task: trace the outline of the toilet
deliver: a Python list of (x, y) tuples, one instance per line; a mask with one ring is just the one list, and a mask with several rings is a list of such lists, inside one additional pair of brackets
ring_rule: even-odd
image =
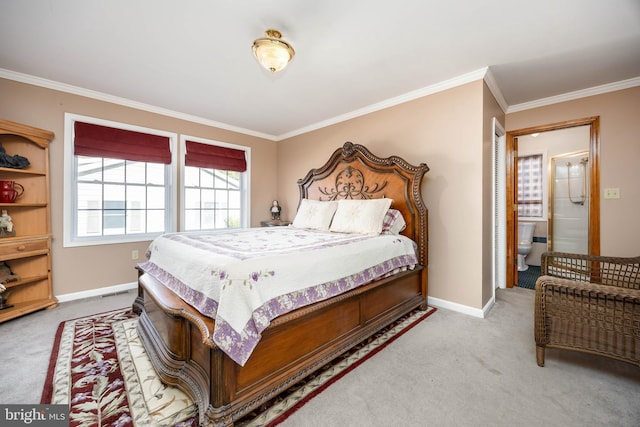
[(518, 222), (518, 259), (517, 263), (518, 271), (526, 271), (529, 267), (525, 261), (526, 256), (529, 254), (532, 248), (533, 240), (533, 236), (536, 224), (532, 222)]

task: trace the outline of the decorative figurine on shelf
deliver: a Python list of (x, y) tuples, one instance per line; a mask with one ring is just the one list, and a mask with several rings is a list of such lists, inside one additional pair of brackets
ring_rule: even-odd
[(6, 237), (15, 236), (15, 233), (13, 229), (13, 225), (12, 218), (8, 214), (6, 210), (2, 210), (2, 215), (0, 215), (0, 237)]
[(271, 208), (271, 216), (272, 220), (280, 220), (281, 210), (281, 208), (277, 200), (273, 200)]
[(12, 168), (17, 169), (21, 169), (26, 167), (30, 165), (30, 163), (28, 159), (22, 156), (16, 154), (12, 156), (6, 153), (4, 148), (0, 143), (0, 167)]

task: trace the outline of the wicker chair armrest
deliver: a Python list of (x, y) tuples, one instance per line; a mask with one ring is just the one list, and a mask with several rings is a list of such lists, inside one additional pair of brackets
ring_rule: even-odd
[(581, 294), (582, 298), (597, 298), (603, 296), (624, 299), (637, 300), (640, 304), (640, 290), (622, 287), (574, 280), (546, 275), (537, 278), (535, 287), (536, 293), (543, 294), (553, 291), (569, 292), (575, 294)]
[(555, 252), (544, 252), (541, 257), (541, 274), (578, 281), (596, 283), (609, 286), (615, 286), (632, 289), (640, 289), (640, 257), (614, 257), (567, 253)]

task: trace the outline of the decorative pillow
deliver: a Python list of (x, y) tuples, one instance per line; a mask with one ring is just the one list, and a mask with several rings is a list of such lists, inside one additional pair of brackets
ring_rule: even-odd
[(310, 229), (329, 230), (330, 223), (339, 204), (335, 201), (321, 201), (306, 199), (302, 199), (292, 225), (293, 227)]
[(388, 209), (386, 213), (383, 221), (382, 230), (381, 234), (393, 234), (397, 235), (401, 233), (406, 227), (406, 223), (403, 217), (401, 212), (395, 209)]
[(346, 199), (338, 201), (338, 206), (330, 226), (330, 231), (348, 233), (371, 234), (380, 234), (382, 230), (382, 224), (386, 213), (391, 205), (392, 199), (386, 198), (376, 199), (354, 200)]

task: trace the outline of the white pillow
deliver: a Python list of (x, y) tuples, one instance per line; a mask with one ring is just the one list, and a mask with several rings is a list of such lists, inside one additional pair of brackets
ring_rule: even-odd
[(292, 225), (293, 227), (300, 228), (324, 230), (329, 230), (329, 227), (334, 214), (338, 206), (337, 201), (322, 201), (306, 199), (302, 199)]
[(331, 223), (330, 231), (348, 233), (371, 234), (380, 234), (382, 230), (383, 219), (391, 204), (392, 199), (386, 198), (380, 199), (369, 199), (359, 200), (343, 199), (338, 201), (338, 207)]

